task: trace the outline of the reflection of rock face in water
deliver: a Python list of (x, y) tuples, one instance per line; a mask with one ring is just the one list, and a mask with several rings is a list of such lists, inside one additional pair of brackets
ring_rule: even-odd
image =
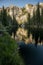
[(26, 43), (31, 43), (32, 41), (32, 35), (31, 33), (28, 39), (28, 31), (27, 30), (23, 28), (19, 28), (16, 34), (15, 38), (17, 41), (21, 41), (22, 40)]
[(22, 40), (22, 38), (27, 38), (27, 30), (23, 29), (24, 28), (19, 28), (16, 34), (16, 36), (20, 39), (18, 40)]

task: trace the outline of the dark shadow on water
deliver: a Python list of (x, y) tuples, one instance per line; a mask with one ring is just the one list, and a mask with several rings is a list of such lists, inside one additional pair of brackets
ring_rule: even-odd
[(37, 45), (37, 46), (36, 48), (34, 44), (27, 44), (27, 45), (22, 42), (20, 45), (20, 49), (19, 52), (21, 53), (23, 60), (24, 58), (25, 64), (26, 65), (43, 65), (43, 46)]

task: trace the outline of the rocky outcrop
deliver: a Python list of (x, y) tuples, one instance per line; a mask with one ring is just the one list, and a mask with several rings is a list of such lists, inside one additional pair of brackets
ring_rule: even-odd
[[(27, 4), (22, 8), (20, 8), (16, 6), (10, 5), (12, 6), (6, 7), (7, 14), (9, 14), (13, 19), (12, 15), (13, 17), (13, 13), (15, 17), (19, 24), (21, 24), (25, 22), (27, 22), (27, 17), (29, 12), (32, 18), (33, 14), (33, 11), (36, 11), (37, 7), (37, 5)], [(40, 12), (43, 7), (43, 3), (39, 3), (40, 7)], [(3, 8), (0, 8), (0, 12), (2, 9)]]

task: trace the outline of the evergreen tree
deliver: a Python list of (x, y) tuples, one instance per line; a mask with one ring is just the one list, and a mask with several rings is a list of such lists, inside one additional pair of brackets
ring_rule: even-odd
[(14, 33), (14, 37), (15, 37), (17, 29), (18, 29), (18, 24), (14, 16), (12, 26), (12, 32)]
[(39, 4), (38, 2), (36, 13), (36, 23), (38, 29), (40, 25), (40, 11)]
[(5, 8), (4, 7), (3, 5), (2, 12), (2, 23), (4, 26), (8, 26), (9, 22), (8, 24), (7, 17), (7, 13)]
[(2, 10), (0, 13), (0, 24), (2, 24)]
[(28, 33), (28, 37), (30, 34), (30, 21), (31, 23), (30, 18), (30, 14), (28, 14), (28, 26), (29, 24)]
[(42, 40), (43, 42), (43, 28), (42, 30), (43, 24), (43, 9), (42, 7), (41, 14), (41, 23), (40, 34), (40, 44), (41, 42)]
[(10, 15), (7, 15), (7, 21), (9, 22), (9, 26), (12, 26), (12, 19)]
[(35, 11), (33, 11), (33, 17), (31, 19), (32, 24), (35, 25), (36, 23), (35, 19), (36, 20), (35, 18), (37, 16), (35, 15)]
[(14, 6), (12, 10), (13, 10), (13, 15), (12, 26), (12, 32), (14, 33), (14, 37), (15, 37), (17, 29), (18, 29), (18, 24), (16, 19), (14, 15)]
[(40, 33), (39, 32), (40, 20), (40, 13), (39, 4), (38, 2), (36, 13), (36, 22), (35, 20), (36, 24), (36, 30), (34, 34), (35, 34), (35, 45), (39, 44), (38, 43), (38, 38)]

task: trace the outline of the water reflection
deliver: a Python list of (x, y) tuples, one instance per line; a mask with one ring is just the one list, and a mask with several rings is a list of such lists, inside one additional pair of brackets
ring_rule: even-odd
[(19, 27), (16, 33), (15, 39), (18, 41), (24, 41), (26, 43), (32, 42), (32, 34), (30, 34), (29, 38), (28, 35), (28, 30), (23, 28)]
[(27, 38), (27, 30), (26, 30), (23, 28), (21, 28), (19, 27), (16, 33), (16, 37), (18, 37), (20, 41), (21, 40), (23, 39), (21, 38)]

